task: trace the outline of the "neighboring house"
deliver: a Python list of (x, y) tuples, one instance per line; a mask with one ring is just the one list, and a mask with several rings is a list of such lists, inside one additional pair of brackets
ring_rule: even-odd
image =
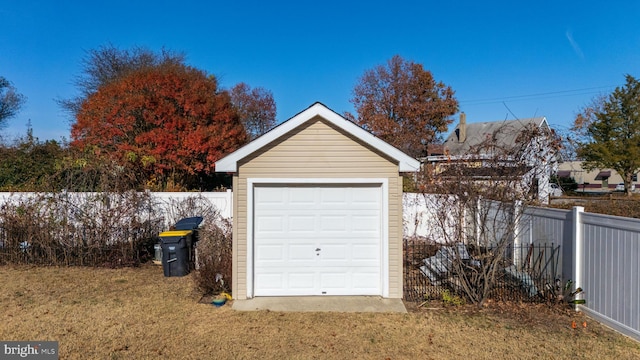
[[(584, 191), (588, 192), (615, 191), (617, 185), (624, 182), (622, 178), (614, 169), (596, 169), (589, 171), (583, 170), (581, 161), (567, 161), (559, 164), (557, 174), (558, 177), (573, 178), (578, 185), (578, 191)], [(633, 184), (638, 189), (637, 174), (633, 176), (632, 186)]]
[(464, 176), (469, 176), (481, 182), (489, 176), (495, 176), (496, 163), (501, 169), (500, 176), (511, 181), (518, 180), (519, 190), (523, 196), (527, 196), (542, 203), (548, 203), (550, 191), (550, 177), (556, 172), (558, 151), (553, 139), (553, 133), (548, 124), (545, 117), (487, 122), (466, 123), (466, 116), (463, 112), (460, 116), (460, 121), (454, 130), (447, 138), (440, 149), (441, 153), (433, 152), (422, 161), (431, 163), (439, 174), (446, 177), (448, 168), (452, 164), (465, 166)]
[(234, 152), (216, 162), (215, 171), (233, 173), (233, 222), (232, 289), (233, 297), (240, 300), (259, 296), (352, 295), (375, 295), (387, 298), (401, 298), (403, 294), (403, 192), (401, 172), (416, 172), (420, 166), (419, 162), (319, 103), (315, 104)]

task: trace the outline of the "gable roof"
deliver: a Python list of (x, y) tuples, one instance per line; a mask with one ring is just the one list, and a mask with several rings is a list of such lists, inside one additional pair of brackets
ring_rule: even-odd
[(341, 116), (321, 103), (317, 102), (308, 108), (232, 153), (218, 160), (215, 165), (215, 172), (236, 172), (238, 162), (276, 140), (315, 117), (320, 117), (363, 142), (392, 159), (398, 162), (400, 172), (413, 172), (418, 171), (420, 165), (419, 161), (413, 158)]
[(462, 142), (459, 141), (460, 127), (459, 123), (454, 130), (447, 138), (443, 145), (450, 155), (464, 155), (469, 153), (471, 149), (481, 144), (489, 138), (495, 137), (496, 145), (510, 145), (515, 143), (517, 138), (523, 130), (530, 126), (549, 128), (545, 117), (537, 117), (524, 119), (471, 123), (466, 123), (466, 139)]

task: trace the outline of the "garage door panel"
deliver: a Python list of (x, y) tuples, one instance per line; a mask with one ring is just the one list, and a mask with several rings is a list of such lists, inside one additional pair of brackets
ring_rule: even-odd
[(380, 233), (380, 225), (379, 223), (380, 213), (374, 214), (356, 215), (350, 217), (351, 230), (355, 232), (369, 232)]
[(256, 275), (255, 296), (291, 295), (291, 292), (302, 295), (313, 295), (315, 291), (315, 283), (316, 273), (310, 268), (305, 271), (292, 273), (287, 271), (273, 270), (265, 270)]
[(351, 194), (351, 200), (354, 204), (363, 205), (367, 205), (367, 208), (374, 209), (380, 209), (382, 204), (378, 201), (380, 196), (379, 187), (362, 187), (360, 188), (354, 188)]
[(297, 215), (293, 216), (293, 215), (287, 218), (288, 227), (289, 233), (313, 233), (315, 229), (316, 217), (315, 215)]
[(336, 293), (329, 290), (343, 289), (347, 289), (350, 284), (349, 277), (342, 273), (325, 273), (320, 274), (320, 280), (321, 288), (325, 291), (329, 291), (330, 295)]
[(304, 273), (296, 273), (288, 274), (288, 289), (305, 289), (310, 290), (314, 288), (313, 283), (314, 285), (316, 274), (313, 272), (308, 272)]
[(320, 216), (320, 220), (319, 229), (322, 232), (344, 232), (348, 231), (347, 223), (346, 214), (341, 215), (339, 214), (337, 215), (328, 215)]
[(259, 288), (256, 287), (256, 295), (267, 293), (270, 291), (281, 289), (285, 286), (284, 277), (284, 273), (280, 272), (274, 273), (270, 273), (262, 272), (256, 275), (256, 284), (260, 284)]
[(288, 260), (291, 261), (299, 261), (297, 262), (303, 261), (307, 265), (312, 265), (311, 261), (315, 261), (316, 254), (314, 250), (315, 250), (314, 244), (303, 244), (299, 245), (289, 245), (289, 256)]
[(261, 206), (283, 206), (286, 201), (286, 193), (282, 187), (262, 187), (260, 192), (255, 194), (256, 202), (261, 204)]
[(275, 244), (273, 245), (263, 245), (257, 248), (256, 255), (256, 259), (262, 262), (269, 262), (278, 261), (282, 262), (284, 259), (284, 249), (283, 245), (279, 244)]
[(254, 190), (254, 247), (255, 251), (254, 272), (254, 295), (259, 296), (310, 295), (381, 295), (381, 187), (335, 186), (278, 186), (257, 186)]
[(360, 272), (353, 274), (352, 279), (352, 287), (355, 289), (366, 290), (373, 289), (377, 289), (379, 286), (379, 276), (376, 270), (372, 268), (370, 272)]
[(317, 195), (316, 193), (307, 191), (307, 188), (302, 188), (288, 187), (288, 194), (289, 200), (288, 205), (293, 206), (310, 205), (314, 205), (317, 201), (316, 197)]
[(350, 250), (350, 246), (343, 244), (326, 244), (318, 248), (322, 249), (319, 252), (320, 260), (321, 262), (335, 260), (340, 260), (345, 261), (349, 259), (351, 251)]
[(378, 246), (367, 244), (353, 244), (352, 247), (352, 252), (351, 259), (358, 261), (379, 261), (380, 255), (380, 247)]
[(261, 216), (257, 218), (255, 223), (256, 231), (261, 233), (274, 232), (281, 233), (285, 231), (285, 220), (283, 216), (277, 215), (271, 216)]
[(348, 200), (347, 196), (348, 196), (346, 188), (338, 187), (328, 187), (319, 189), (319, 204), (321, 205), (340, 206), (345, 204)]

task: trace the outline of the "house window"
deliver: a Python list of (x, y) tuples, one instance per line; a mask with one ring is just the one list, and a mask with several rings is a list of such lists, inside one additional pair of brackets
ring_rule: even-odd
[(537, 177), (532, 180), (532, 181), (530, 189), (530, 194), (534, 199), (538, 197), (539, 191), (539, 180)]

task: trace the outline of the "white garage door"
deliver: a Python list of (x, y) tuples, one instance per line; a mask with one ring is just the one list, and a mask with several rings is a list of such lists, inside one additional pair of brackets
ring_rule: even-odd
[(381, 295), (381, 247), (382, 195), (381, 186), (370, 186), (320, 185), (316, 186), (292, 185), (267, 185), (254, 187), (254, 296), (312, 295)]

